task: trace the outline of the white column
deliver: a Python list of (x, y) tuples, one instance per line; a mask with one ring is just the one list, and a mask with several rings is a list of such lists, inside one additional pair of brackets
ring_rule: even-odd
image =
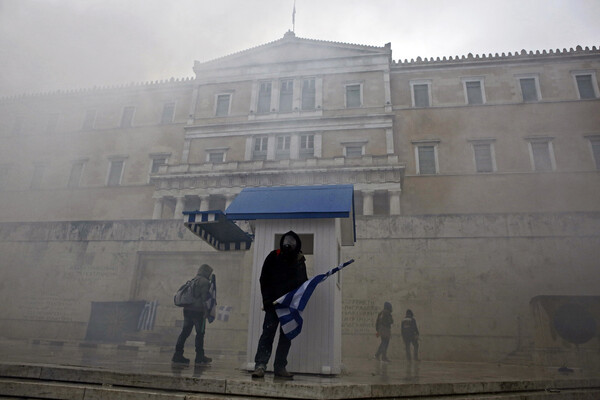
[(162, 210), (163, 202), (162, 198), (156, 198), (154, 203), (154, 207), (152, 219), (155, 220), (161, 219), (162, 214)]
[(253, 150), (253, 145), (254, 145), (252, 136), (250, 136), (246, 138), (245, 158), (245, 162), (246, 161), (252, 160)]
[(191, 145), (191, 140), (187, 139), (185, 141), (184, 139), (184, 144), (182, 154), (182, 158), (181, 163), (183, 164), (187, 164), (189, 161), (189, 156)]
[(388, 190), (389, 200), (389, 214), (392, 215), (401, 215), (401, 205), (400, 201), (401, 189), (391, 189), (393, 190)]
[(321, 158), (322, 156), (322, 134), (319, 133), (314, 135), (314, 157), (317, 158)]
[(209, 203), (209, 196), (207, 195), (203, 196), (199, 196), (200, 200), (200, 207), (199, 211), (208, 211)]
[(374, 191), (372, 190), (364, 190), (362, 191), (363, 201), (363, 215), (373, 215), (373, 199)]
[(275, 159), (276, 147), (276, 137), (274, 136), (269, 136), (267, 140), (267, 160), (273, 160)]
[(300, 135), (294, 134), (295, 135), (291, 135), (290, 142), (290, 159), (298, 159), (299, 157), (300, 137)]
[(174, 212), (173, 219), (178, 219), (183, 218), (183, 216), (182, 212), (184, 211), (185, 203), (185, 197), (183, 196), (179, 196), (181, 197), (176, 197), (176, 203)]

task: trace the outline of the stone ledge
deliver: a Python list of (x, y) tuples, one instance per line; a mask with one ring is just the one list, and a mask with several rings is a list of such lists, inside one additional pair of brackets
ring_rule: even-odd
[(81, 399), (144, 399), (183, 398), (212, 398), (217, 399), (232, 398), (344, 399), (389, 398), (416, 396), (429, 398), (476, 399), (541, 399), (551, 395), (553, 399), (571, 399), (575, 393), (578, 399), (597, 399), (600, 392), (600, 378), (519, 380), (508, 380), (476, 382), (432, 383), (423, 384), (415, 383), (387, 384), (383, 383), (350, 383), (329, 378), (311, 377), (312, 381), (302, 380), (302, 374), (298, 381), (280, 381), (268, 379), (256, 381), (245, 375), (235, 378), (218, 378), (186, 377), (169, 374), (153, 373), (129, 373), (83, 368), (21, 364), (0, 363), (0, 396), (24, 396), (40, 398)]

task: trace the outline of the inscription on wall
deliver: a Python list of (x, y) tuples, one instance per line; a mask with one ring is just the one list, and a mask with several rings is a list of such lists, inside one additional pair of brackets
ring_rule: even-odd
[(345, 299), (342, 304), (342, 333), (345, 334), (368, 333), (375, 333), (375, 321), (380, 310), (373, 300), (357, 299)]
[(80, 308), (79, 301), (74, 299), (73, 300), (56, 297), (45, 297), (43, 298), (27, 298), (23, 299), (24, 303), (22, 306), (22, 317), (25, 319), (43, 321), (52, 321), (71, 322), (78, 320), (73, 317), (80, 314)]

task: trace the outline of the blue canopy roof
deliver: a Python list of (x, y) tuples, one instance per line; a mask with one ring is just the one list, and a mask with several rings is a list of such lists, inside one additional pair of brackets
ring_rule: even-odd
[(276, 219), (317, 218), (347, 218), (353, 215), (353, 185), (329, 185), (325, 186), (301, 186), (244, 188), (226, 210), (227, 218), (235, 220)]
[(353, 185), (327, 185), (325, 186), (298, 186), (245, 188), (233, 201), (224, 213), (218, 210), (214, 211), (183, 211), (185, 224), (188, 229), (218, 250), (226, 251), (235, 250), (246, 250), (250, 249), (253, 237), (238, 227), (233, 220), (279, 219), (341, 218), (342, 245), (353, 245), (356, 240), (354, 209)]

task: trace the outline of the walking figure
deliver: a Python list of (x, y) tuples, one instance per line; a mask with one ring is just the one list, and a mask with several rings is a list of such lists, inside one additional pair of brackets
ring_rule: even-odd
[(414, 354), (414, 360), (417, 361), (419, 360), (418, 354), (419, 346), (418, 340), (419, 338), (419, 333), (416, 321), (413, 316), (413, 312), (409, 309), (407, 309), (405, 318), (401, 321), (401, 332), (403, 340), (405, 345), (406, 355), (407, 360), (411, 361), (411, 353), (410, 348), (412, 344)]
[(391, 325), (393, 324), (392, 311), (392, 306), (389, 302), (385, 302), (383, 310), (379, 313), (376, 322), (376, 335), (381, 338), (381, 342), (375, 355), (375, 359), (387, 362), (391, 361), (387, 357), (387, 351), (389, 344), (391, 336)]

